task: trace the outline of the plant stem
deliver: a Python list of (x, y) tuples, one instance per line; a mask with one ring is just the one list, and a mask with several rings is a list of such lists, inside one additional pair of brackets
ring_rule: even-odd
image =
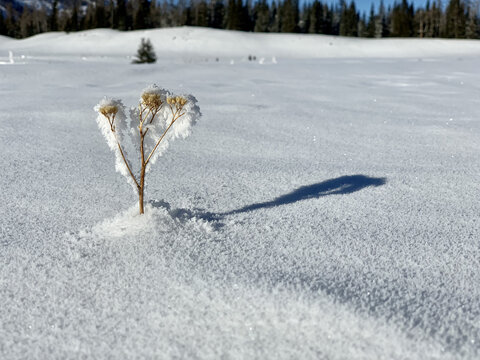
[(155, 146), (149, 155), (146, 161), (146, 166), (150, 160), (150, 159), (168, 131), (172, 126), (177, 119), (184, 115), (185, 114), (181, 114), (176, 117), (175, 118), (176, 114), (175, 113), (172, 121), (168, 127), (166, 129), (160, 138), (157, 142)]
[(140, 214), (144, 214), (144, 189), (145, 171), (145, 167), (143, 164), (142, 167), (140, 181), (140, 186), (138, 191), (139, 193), (139, 210)]
[(170, 107), (172, 114), (172, 120), (170, 124), (166, 129), (146, 159), (145, 158), (144, 140), (147, 133), (149, 129), (147, 128), (145, 132), (143, 132), (143, 124), (150, 114), (152, 115), (149, 124), (152, 123), (158, 111), (151, 112), (151, 109), (144, 119), (143, 116), (145, 109), (142, 109), (140, 104), (139, 124), (140, 142), (141, 164), (140, 183), (137, 183), (138, 190), (139, 196), (139, 210), (140, 214), (144, 214), (144, 191), (146, 168), (152, 156), (163, 139), (166, 134), (175, 122), (186, 113), (180, 113), (182, 109), (181, 107), (176, 109), (175, 112), (171, 106)]
[(131, 177), (135, 183), (138, 189), (139, 187), (139, 185), (126, 159), (122, 149), (119, 142), (117, 141), (118, 148), (125, 164), (128, 170)]
[(115, 137), (119, 151), (121, 155), (127, 169), (132, 179), (137, 187), (138, 188), (139, 188), (139, 184), (132, 171), (127, 161), (121, 146), (120, 143), (116, 137), (115, 124), (114, 126), (115, 116), (114, 114), (111, 118), (109, 116), (105, 115), (104, 115), (107, 119), (110, 125), (110, 128)]
[[(141, 161), (141, 165), (140, 182), (138, 190), (139, 194), (139, 210), (140, 214), (144, 214), (144, 188), (145, 178), (146, 166), (145, 157), (144, 144), (145, 132), (144, 134), (142, 128), (143, 122), (141, 118), (140, 119), (140, 124), (139, 128), (140, 136), (140, 145)], [(144, 112), (142, 111), (141, 115)]]

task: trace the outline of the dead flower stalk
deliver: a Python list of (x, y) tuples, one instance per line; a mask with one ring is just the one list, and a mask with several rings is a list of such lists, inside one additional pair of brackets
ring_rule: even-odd
[[(189, 133), (189, 129), (200, 115), (199, 108), (195, 105), (196, 101), (194, 97), (172, 96), (167, 92), (153, 86), (143, 92), (137, 109), (131, 113), (130, 133), (138, 132), (133, 138), (139, 141), (133, 141), (138, 148), (140, 161), (140, 168), (137, 177), (132, 169), (131, 164), (121, 143), (124, 136), (128, 131), (122, 133), (117, 130), (122, 127), (117, 124), (118, 114), (121, 113), (121, 119), (125, 119), (121, 101), (111, 100), (106, 99), (95, 108), (102, 117), (108, 121), (108, 128), (97, 119), (99, 126), (103, 131), (112, 150), (114, 142), (117, 149), (117, 163), (120, 158), (138, 193), (140, 214), (144, 214), (144, 204), (145, 178), (148, 167), (158, 148), (174, 125), (183, 117), (187, 117), (180, 132), (170, 137), (172, 139), (179, 136), (186, 137)], [(154, 136), (159, 137), (154, 142), (154, 146), (149, 150), (146, 142), (147, 136), (151, 130), (150, 140)], [(108, 130), (112, 136), (107, 135)]]

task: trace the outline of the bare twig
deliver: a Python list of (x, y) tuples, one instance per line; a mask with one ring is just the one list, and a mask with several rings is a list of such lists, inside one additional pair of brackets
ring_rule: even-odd
[(185, 114), (185, 113), (178, 115), (178, 112), (182, 109), (177, 109), (177, 111), (173, 114), (173, 118), (171, 123), (170, 124), (166, 129), (162, 135), (157, 142), (155, 146), (147, 158), (145, 162), (145, 166), (147, 165), (155, 151), (166, 134), (172, 126), (176, 120)]
[(133, 173), (126, 159), (120, 144), (117, 140), (117, 145), (122, 157), (125, 164), (130, 174), (130, 175), (135, 183), (138, 189), (140, 188), (140, 186)]
[[(140, 186), (133, 173), (127, 161), (119, 141), (118, 140), (115, 136), (115, 137), (119, 151), (132, 179), (135, 183), (139, 190)], [(114, 124), (115, 118), (115, 114), (111, 116), (112, 117), (104, 115), (107, 119), (110, 125), (111, 130), (113, 134), (116, 135), (116, 133)]]
[[(158, 113), (160, 109), (158, 109), (158, 110), (152, 113), (152, 116), (150, 121), (149, 124), (153, 124), (152, 123)], [(146, 136), (147, 132), (148, 134), (149, 129), (148, 128), (144, 131), (146, 132), (142, 135), (145, 136)]]

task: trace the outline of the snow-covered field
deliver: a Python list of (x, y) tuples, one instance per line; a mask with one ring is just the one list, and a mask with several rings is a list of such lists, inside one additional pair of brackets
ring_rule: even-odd
[[(20, 41), (0, 37), (0, 359), (130, 359), (134, 358), (265, 359), (479, 359), (480, 350), (480, 41), (362, 40), (314, 36), (246, 34), (190, 28), (124, 33), (102, 30), (71, 34), (46, 34)], [(126, 104), (135, 104), (143, 87), (152, 82), (175, 91), (195, 94), (203, 114), (190, 139), (175, 142), (148, 175), (147, 198), (151, 199), (144, 216), (137, 216), (137, 198), (130, 185), (114, 169), (114, 159), (96, 125), (93, 106), (105, 95), (123, 98)], [(130, 65), (141, 36), (150, 37), (160, 59), (155, 65)]]

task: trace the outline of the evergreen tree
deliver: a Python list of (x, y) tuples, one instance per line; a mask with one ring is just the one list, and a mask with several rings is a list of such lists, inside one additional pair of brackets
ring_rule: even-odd
[(291, 33), (298, 32), (299, 11), (298, 4), (298, 0), (284, 0), (281, 9), (280, 15), (282, 19), (281, 24), (281, 29), (280, 27), (281, 32), (287, 33)]
[(53, 4), (52, 5), (52, 10), (51, 14), (49, 18), (49, 31), (58, 31), (58, 8), (57, 10), (58, 5), (58, 1), (56, 0), (54, 0)]
[(139, 0), (137, 3), (137, 7), (135, 13), (133, 21), (133, 29), (147, 29), (152, 27), (152, 21), (150, 12), (151, 8), (150, 1), (148, 0)]
[(386, 13), (384, 4), (383, 0), (381, 0), (378, 14), (375, 19), (375, 38), (382, 38), (386, 36), (387, 34)]
[(136, 56), (136, 58), (131, 62), (135, 64), (146, 63), (155, 63), (156, 61), (156, 55), (154, 51), (153, 46), (150, 41), (149, 39), (142, 38), (141, 43), (139, 47)]
[(70, 31), (78, 31), (79, 29), (78, 7), (77, 1), (74, 1), (73, 6), (72, 14), (70, 20), (69, 27), (70, 25)]
[(96, 13), (96, 9), (94, 4), (93, 3), (89, 3), (86, 10), (86, 13), (82, 21), (81, 21), (83, 30), (84, 29), (92, 29), (96, 27), (96, 21), (95, 23)]
[(239, 26), (239, 14), (238, 16), (239, 10), (237, 4), (237, 0), (228, 0), (227, 10), (226, 23), (226, 29), (233, 30), (237, 30)]
[(359, 16), (356, 10), (355, 2), (351, 1), (350, 5), (348, 7), (345, 1), (341, 1), (341, 7), (342, 9), (340, 17), (340, 36), (358, 36), (358, 30)]
[(323, 9), (323, 18), (322, 31), (320, 31), (324, 34), (333, 35), (334, 33), (334, 27), (333, 23), (334, 19), (333, 12), (331, 8), (329, 8), (327, 4), (324, 4)]
[(396, 37), (409, 37), (413, 35), (413, 24), (414, 20), (413, 11), (414, 13), (413, 6), (408, 4), (407, 0), (402, 0), (402, 3), (399, 5), (395, 5), (392, 12), (392, 27), (391, 36)]
[(118, 19), (116, 6), (113, 0), (109, 0), (108, 5), (108, 7), (106, 11), (107, 23), (109, 27), (113, 29), (117, 29), (118, 27)]
[(106, 18), (106, 12), (103, 0), (97, 0), (95, 8), (93, 24), (93, 28), (102, 28), (107, 27)]
[(21, 36), (20, 35), (19, 27), (18, 25), (17, 16), (12, 4), (8, 3), (6, 9), (6, 16), (5, 21), (6, 35), (13, 38)]
[(242, 0), (238, 0), (237, 8), (239, 12), (239, 21), (238, 30), (247, 31), (251, 31), (253, 28), (252, 22), (253, 23), (252, 19), (250, 18), (250, 14), (254, 12), (250, 8), (250, 3), (248, 2), (244, 3)]
[(417, 36), (423, 39), (426, 35), (426, 30), (427, 26), (426, 19), (426, 14), (425, 10), (421, 9), (415, 13), (414, 21), (415, 25), (416, 33), (414, 32), (413, 36)]
[(314, 18), (312, 14), (312, 11), (313, 5), (309, 4), (311, 5), (304, 4), (302, 10), (300, 11), (299, 30), (302, 33), (310, 33), (311, 27), (311, 21), (315, 19)]
[(340, 34), (341, 20), (341, 6), (335, 7), (332, 4), (330, 8), (331, 22), (331, 29), (330, 34), (333, 35), (338, 35)]
[(22, 38), (33, 36), (35, 33), (35, 28), (34, 24), (33, 13), (31, 9), (27, 8), (25, 8), (22, 13), (20, 17), (20, 34)]
[(465, 38), (465, 27), (466, 23), (465, 4), (460, 0), (450, 0), (446, 10), (446, 37), (451, 38)]
[(0, 10), (0, 35), (7, 35), (7, 32), (5, 20), (2, 12)]
[(345, 0), (340, 0), (339, 4), (340, 12), (339, 16), (340, 20), (340, 27), (339, 31), (340, 35), (345, 36), (346, 36), (347, 31), (347, 27), (346, 22), (348, 9), (347, 8), (347, 4)]
[(317, 0), (315, 0), (312, 5), (311, 8), (309, 25), (308, 32), (317, 34), (319, 33), (323, 33), (324, 27), (324, 13), (323, 15), (324, 8), (323, 4)]
[(185, 8), (183, 12), (182, 18), (183, 20), (183, 25), (188, 25), (186, 26), (192, 25), (193, 21), (192, 10), (192, 3), (190, 2), (191, 3), (187, 6)]
[(270, 15), (269, 8), (267, 0), (260, 0), (255, 4), (254, 11), (254, 32), (269, 32)]
[(150, 17), (151, 21), (150, 28), (158, 28), (163, 27), (163, 19), (167, 19), (170, 27), (179, 26), (178, 22), (174, 18), (176, 14), (175, 13), (173, 7), (171, 7), (171, 3), (167, 3), (167, 1), (163, 2), (162, 6), (158, 5), (156, 0), (152, 0), (150, 3)]
[(435, 36), (438, 37), (445, 37), (446, 35), (446, 20), (445, 15), (443, 11), (443, 4), (442, 0), (437, 0), (435, 6), (434, 20), (435, 28)]
[(373, 2), (370, 9), (370, 12), (366, 30), (366, 37), (371, 38), (375, 37), (375, 29), (376, 19), (374, 7)]
[(276, 0), (274, 0), (272, 3), (271, 11), (270, 15), (270, 19), (269, 32), (280, 32), (281, 23), (280, 12), (279, 14), (278, 4)]
[(254, 31), (255, 21), (255, 10), (254, 5), (257, 0), (247, 0), (246, 3), (246, 16), (247, 14), (246, 21), (246, 26), (244, 30), (247, 31)]
[(117, 29), (124, 31), (128, 29), (127, 26), (127, 12), (126, 1), (124, 0), (117, 0), (116, 12), (116, 16), (118, 20), (117, 27)]
[(210, 20), (210, 26), (214, 28), (219, 28), (217, 29), (223, 28), (225, 15), (225, 8), (224, 1), (222, 0), (212, 0), (211, 5), (212, 6)]
[(130, 1), (126, 0), (126, 30), (133, 30), (134, 28), (134, 19), (135, 9), (133, 3), (133, 1)]
[(366, 14), (364, 13), (361, 15), (363, 16), (357, 17), (358, 21), (357, 26), (357, 36), (360, 37), (368, 37), (367, 26)]
[(195, 9), (195, 21), (194, 19), (195, 26), (208, 27), (209, 25), (209, 17), (207, 4), (205, 0), (201, 0), (196, 4)]
[(468, 9), (468, 13), (466, 25), (466, 32), (465, 34), (467, 39), (475, 39), (479, 38), (480, 33), (479, 30), (479, 21), (478, 16), (479, 6), (479, 2), (477, 1), (472, 1)]

